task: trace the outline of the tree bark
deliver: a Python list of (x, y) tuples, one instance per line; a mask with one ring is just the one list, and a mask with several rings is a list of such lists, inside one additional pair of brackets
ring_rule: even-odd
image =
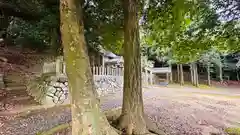
[(195, 70), (196, 74), (196, 86), (199, 87), (199, 83), (198, 70), (197, 64), (195, 64), (195, 68), (196, 72)]
[(210, 64), (207, 64), (207, 70), (208, 82), (209, 87), (211, 85), (211, 81), (210, 70)]
[(192, 85), (196, 85), (194, 83), (194, 75), (193, 68), (193, 64), (191, 62), (190, 67), (190, 71), (191, 81)]
[(170, 83), (174, 82), (173, 81), (172, 70), (172, 65), (170, 63), (170, 70), (171, 68), (170, 77)]
[(177, 65), (177, 81), (179, 84), (180, 80), (180, 68), (178, 64)]
[(193, 70), (194, 74), (194, 84), (197, 88), (199, 86), (198, 77), (197, 64), (195, 63), (193, 63), (193, 67), (194, 71)]
[(220, 61), (219, 70), (219, 74), (220, 82), (223, 82), (223, 74), (222, 67), (222, 63)]
[(124, 51), (124, 81), (123, 100), (122, 113), (120, 117), (119, 118), (119, 128), (124, 131), (128, 134), (131, 135), (131, 134), (140, 135), (148, 133), (148, 131), (146, 127), (146, 123), (144, 119), (144, 111), (142, 94), (141, 63), (140, 47), (139, 38), (139, 27), (138, 23), (139, 19), (138, 14), (138, 8), (139, 1), (137, 0), (124, 0), (123, 7), (124, 5), (124, 47), (123, 45)]
[(183, 68), (182, 64), (178, 65), (180, 66), (180, 84), (183, 85), (184, 85), (184, 79)]
[(83, 22), (81, 18), (82, 13), (80, 4), (81, 0), (60, 0), (61, 23), (61, 27), (62, 41), (64, 48), (64, 55), (66, 63), (67, 74), (69, 83), (69, 88), (71, 95), (72, 124), (72, 135), (118, 135), (115, 131), (109, 124), (105, 116), (101, 111), (100, 108), (99, 102), (96, 97), (97, 96), (96, 91), (94, 88), (93, 77), (91, 72), (89, 58), (87, 53), (87, 49), (84, 34), (84, 29)]
[(237, 76), (237, 81), (239, 81), (240, 80), (239, 77), (239, 70), (238, 69), (236, 70)]

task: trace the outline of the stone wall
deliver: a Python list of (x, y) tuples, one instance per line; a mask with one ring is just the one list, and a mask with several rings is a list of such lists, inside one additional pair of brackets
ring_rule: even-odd
[(99, 75), (94, 75), (94, 80), (97, 92), (98, 92), (99, 96), (104, 96), (108, 94), (115, 93), (113, 92), (121, 91), (123, 87), (123, 76), (115, 76)]
[(46, 104), (50, 105), (61, 104), (65, 102), (68, 97), (68, 85), (66, 77), (58, 77), (54, 74), (42, 74), (42, 75), (31, 80), (30, 80), (28, 85), (27, 86), (27, 90), (30, 96), (34, 97), (35, 101), (39, 102), (41, 104)]
[[(35, 100), (42, 104), (53, 105), (59, 104), (70, 103), (70, 95), (68, 89), (68, 84), (67, 77), (63, 75), (56, 76), (55, 74), (45, 74), (47, 75), (42, 75), (42, 76), (31, 81), (31, 86), (30, 84), (28, 90), (29, 94), (35, 98)], [(123, 77), (119, 76), (102, 76), (98, 75), (100, 76), (94, 76), (94, 81), (97, 92), (99, 96), (103, 96), (114, 93), (117, 91), (121, 91), (123, 86)]]
[(49, 78), (50, 79), (45, 80), (47, 85), (46, 88), (46, 97), (47, 98), (43, 99), (43, 104), (61, 104), (69, 102), (68, 85), (67, 78), (63, 76), (57, 76), (59, 77), (53, 76)]

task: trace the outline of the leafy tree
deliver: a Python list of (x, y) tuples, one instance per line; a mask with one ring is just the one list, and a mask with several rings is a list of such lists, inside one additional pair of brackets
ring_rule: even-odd
[(141, 62), (139, 28), (139, 14), (140, 4), (138, 0), (123, 0), (124, 14), (124, 47), (123, 45), (124, 51), (124, 81), (123, 100), (122, 113), (119, 119), (119, 125), (120, 129), (125, 129), (127, 134), (144, 134), (148, 133), (144, 117), (144, 113), (142, 93), (142, 89), (141, 68)]
[(221, 74), (222, 70), (221, 72), (222, 66), (222, 61), (220, 56), (220, 52), (214, 48), (210, 48), (212, 49), (206, 51), (206, 52), (202, 54), (199, 60), (199, 62), (203, 64), (206, 67), (208, 76), (208, 85), (211, 85), (211, 79), (210, 72), (211, 72), (210, 68), (214, 66), (211, 64), (217, 65), (217, 66), (220, 70), (219, 69), (220, 73), (220, 80), (222, 80), (222, 72)]
[[(179, 3), (173, 0), (160, 4), (156, 3), (154, 4), (161, 8), (151, 8), (148, 10), (148, 14), (145, 28), (146, 32), (145, 40), (146, 44), (150, 44), (149, 50), (155, 50), (149, 52), (152, 53), (152, 56), (160, 60), (165, 59), (172, 63), (180, 64), (179, 70), (182, 71), (181, 64), (194, 63), (201, 58), (202, 53), (211, 48), (211, 46), (218, 46), (216, 38), (219, 34), (217, 30), (220, 26), (219, 15), (209, 6), (210, 2), (208, 1), (183, 1)], [(181, 71), (181, 81), (183, 84), (183, 74)], [(195, 68), (193, 73), (196, 74)], [(176, 4), (180, 4), (177, 7)], [(179, 10), (181, 12), (175, 12)], [(157, 13), (158, 17), (155, 17)]]

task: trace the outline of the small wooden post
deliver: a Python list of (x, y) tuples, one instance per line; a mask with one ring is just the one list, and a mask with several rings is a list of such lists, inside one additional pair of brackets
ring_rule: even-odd
[(110, 75), (110, 70), (111, 70), (109, 66), (107, 66), (107, 74), (105, 75)]
[[(103, 54), (102, 57), (102, 63), (103, 69), (106, 69), (105, 68), (105, 58)], [(103, 71), (103, 75), (105, 75), (105, 70), (104, 70)]]
[(99, 75), (99, 67), (97, 65), (96, 70), (96, 75)]

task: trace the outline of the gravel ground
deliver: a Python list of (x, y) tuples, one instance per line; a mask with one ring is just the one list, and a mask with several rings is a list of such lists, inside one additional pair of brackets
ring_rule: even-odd
[[(159, 128), (163, 129), (166, 134), (173, 135), (207, 135), (211, 133), (217, 133), (220, 135), (224, 135), (223, 131), (225, 127), (240, 126), (240, 99), (233, 96), (238, 96), (238, 92), (234, 95), (233, 91), (229, 94), (224, 91), (218, 90), (201, 90), (195, 88), (187, 89), (182, 87), (178, 88), (154, 87), (147, 89), (144, 94), (145, 113), (156, 123), (158, 123)], [(46, 130), (51, 128), (59, 124), (65, 123), (71, 121), (70, 109), (61, 108), (49, 109), (40, 113), (34, 113), (25, 117), (11, 117), (8, 119), (5, 117), (0, 118), (0, 135), (35, 135), (37, 132)], [(122, 93), (115, 93), (107, 96), (103, 98), (102, 102), (102, 106), (103, 110), (121, 106), (122, 102)], [(213, 91), (215, 91), (214, 95)]]
[(2, 120), (2, 125), (0, 128), (0, 135), (36, 135), (38, 132), (47, 130), (52, 128), (60, 124), (63, 124), (71, 121), (71, 115), (70, 108), (63, 107), (59, 107), (59, 108), (48, 109), (45, 111), (41, 111), (41, 113), (37, 112), (30, 115), (22, 116), (18, 116), (14, 118), (11, 118), (11, 120)]

